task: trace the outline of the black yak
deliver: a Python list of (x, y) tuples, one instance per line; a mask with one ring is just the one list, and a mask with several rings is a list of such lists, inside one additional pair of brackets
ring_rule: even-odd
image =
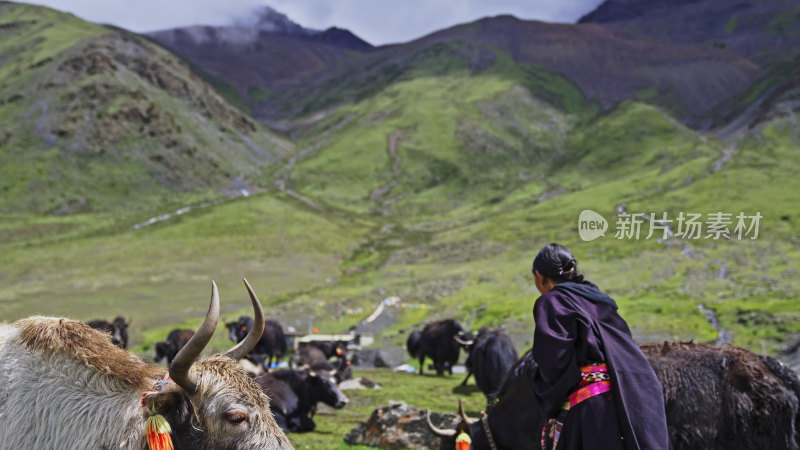
[(425, 358), (428, 357), (433, 360), (437, 375), (443, 375), (445, 370), (452, 374), (452, 367), (458, 361), (460, 346), (453, 338), (464, 330), (454, 319), (445, 319), (431, 323), (425, 326), (419, 336), (418, 347), (416, 342), (411, 342), (413, 334), (409, 337), (409, 341), (412, 345), (409, 350), (414, 349), (420, 364), (420, 375), (425, 371), (423, 367)]
[(469, 373), (474, 374), (476, 383), (487, 399), (487, 406), (492, 404), (496, 394), (506, 374), (519, 358), (509, 336), (502, 330), (482, 327), (473, 340), (464, 340), (457, 335), (454, 339), (459, 343), (464, 346), (468, 354), (465, 365)]

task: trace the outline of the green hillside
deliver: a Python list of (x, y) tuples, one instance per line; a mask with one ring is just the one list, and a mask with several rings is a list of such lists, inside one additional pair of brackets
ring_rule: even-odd
[(48, 8), (3, 2), (0, 6), (0, 165), (0, 212), (63, 213), (144, 209), (145, 205), (182, 203), (222, 197), (223, 193), (237, 193), (242, 189), (255, 190), (266, 167), (292, 151), (291, 144), (269, 132), (231, 106), (178, 59), (152, 42), (125, 31), (97, 26)]
[[(791, 172), (797, 169), (797, 156), (789, 150), (794, 139), (787, 126), (777, 124), (739, 142), (718, 142), (713, 136), (697, 134), (651, 106), (629, 102), (603, 115), (582, 119), (553, 109), (517, 86), (483, 80), (480, 87), (497, 87), (482, 99), (462, 96), (456, 88), (447, 104), (454, 112), (438, 114), (435, 106), (427, 110), (429, 115), (403, 127), (403, 103), (392, 103), (396, 110), (385, 122), (397, 120), (397, 125), (353, 126), (352, 136), (343, 128), (334, 143), (297, 165), (292, 177), (303, 195), (319, 196), (354, 211), (383, 217), (385, 223), (398, 225), (375, 239), (347, 268), (353, 275), (336, 286), (313, 294), (332, 303), (347, 297), (349, 307), (369, 308), (380, 295), (398, 295), (410, 304), (427, 305), (427, 309), (404, 309), (383, 338), (400, 346), (410, 328), (434, 317), (456, 316), (473, 327), (504, 324), (520, 342), (531, 342), (530, 308), (537, 295), (529, 274), (530, 260), (543, 244), (556, 240), (572, 247), (589, 276), (619, 300), (623, 313), (641, 339), (716, 340), (717, 334), (697, 305), (715, 310), (724, 329), (733, 331), (733, 341), (754, 348), (776, 348), (787, 333), (799, 331), (795, 301), (799, 287), (791, 281), (792, 261), (797, 261), (796, 226), (792, 226), (796, 187)], [(625, 204), (630, 212), (664, 213), (675, 219), (679, 212), (763, 214), (758, 240), (702, 240), (659, 243), (654, 239), (637, 241), (613, 239), (616, 207)], [(542, 149), (510, 139), (492, 124), (497, 108), (531, 131), (542, 125), (542, 115), (511, 115), (515, 104), (527, 102), (563, 128), (549, 127), (536, 142), (546, 142)], [(584, 209), (596, 210), (612, 222), (607, 238), (582, 243), (576, 232), (577, 216)], [(469, 165), (463, 154), (488, 139), (494, 150), (522, 145), (531, 159), (513, 160), (502, 154)], [(369, 195), (392, 179), (387, 148), (395, 129), (411, 129), (400, 138), (398, 180), (385, 200)], [(430, 159), (452, 152), (447, 176), (423, 178), (424, 170), (413, 166), (414, 154)], [(482, 138), (459, 143), (456, 123), (469, 118), (483, 126)], [(473, 77), (451, 80), (429, 79), (398, 85), (396, 89), (439, 82), (453, 87), (478, 81)], [(423, 87), (418, 95), (385, 93), (386, 97), (436, 100), (439, 91)], [(344, 315), (330, 327), (346, 328), (358, 320)], [(418, 138), (429, 129), (443, 130), (438, 141)], [(361, 145), (373, 151), (350, 158), (341, 156)], [(482, 115), (481, 106), (495, 101), (503, 105)], [(373, 98), (350, 107), (373, 108)], [(364, 164), (372, 164), (374, 177), (364, 176)], [(372, 117), (376, 112), (368, 109), (360, 117)], [(307, 295), (296, 301), (312, 301)]]
[[(641, 341), (668, 339), (715, 341), (718, 335), (705, 314), (714, 314), (731, 340), (759, 351), (775, 352), (787, 336), (800, 331), (797, 205), (798, 138), (791, 114), (765, 114), (757, 127), (740, 129), (730, 141), (690, 129), (674, 118), (672, 109), (645, 103), (653, 92), (643, 86), (640, 98), (603, 109), (565, 76), (535, 64), (522, 62), (493, 45), (466, 46), (443, 39), (363, 84), (317, 85), (293, 107), (302, 114), (282, 118), (291, 138), (280, 138), (228, 104), (184, 64), (156, 45), (123, 31), (98, 27), (44, 8), (1, 4), (0, 24), (21, 23), (17, 32), (0, 35), (0, 55), (17, 55), (1, 65), (2, 83), (0, 171), (0, 318), (9, 320), (35, 313), (90, 318), (124, 314), (133, 318), (132, 337), (138, 351), (149, 355), (148, 344), (179, 324), (194, 325), (205, 310), (210, 279), (219, 282), (225, 318), (234, 318), (247, 304), (239, 279), (246, 275), (263, 300), (267, 313), (300, 330), (312, 323), (324, 331), (341, 331), (360, 324), (384, 297), (399, 296), (402, 304), (388, 312), (378, 333), (378, 346), (402, 345), (409, 331), (435, 318), (454, 317), (472, 329), (484, 325), (505, 326), (521, 350), (532, 343), (532, 302), (538, 297), (530, 273), (530, 261), (541, 246), (554, 240), (572, 248), (587, 276), (619, 301), (623, 315)], [(614, 238), (618, 210), (677, 217), (680, 212), (762, 215), (758, 239), (646, 240), (648, 222), (639, 240)], [(578, 215), (588, 208), (610, 220), (606, 237), (583, 243), (577, 232)], [(185, 206), (221, 198), (228, 189), (260, 190), (256, 195), (200, 207), (139, 229), (132, 226)], [(221, 332), (213, 346), (227, 346)]]

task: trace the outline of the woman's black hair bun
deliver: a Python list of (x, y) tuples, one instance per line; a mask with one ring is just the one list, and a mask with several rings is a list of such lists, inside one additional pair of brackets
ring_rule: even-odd
[(536, 256), (533, 262), (533, 272), (537, 271), (541, 274), (556, 281), (583, 281), (583, 276), (577, 269), (577, 261), (567, 248), (557, 243), (552, 243), (543, 247)]

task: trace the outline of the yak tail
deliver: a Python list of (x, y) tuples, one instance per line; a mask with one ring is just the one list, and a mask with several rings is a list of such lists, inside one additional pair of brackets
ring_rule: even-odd
[[(794, 392), (794, 393), (800, 405), (800, 380), (795, 372), (790, 368), (774, 358), (766, 356), (759, 356), (760, 358), (773, 374), (782, 380), (788, 388)], [(794, 427), (794, 431), (793, 435), (794, 439), (794, 448), (800, 448), (800, 409), (795, 414)]]

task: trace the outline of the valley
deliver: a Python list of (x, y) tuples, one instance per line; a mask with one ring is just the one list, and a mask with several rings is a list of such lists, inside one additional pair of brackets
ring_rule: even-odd
[[(457, 26), (396, 46), (350, 48), (357, 36), (331, 42), (273, 32), (263, 39), (258, 63), (271, 66), (260, 78), (226, 73), (239, 57), (255, 61), (252, 47), (240, 54), (212, 41), (231, 60), (200, 60), (204, 47), (181, 48), (180, 31), (144, 36), (87, 22), (43, 7), (2, 2), (0, 18), (0, 319), (10, 321), (32, 314), (65, 315), (84, 320), (124, 313), (132, 318), (131, 336), (138, 353), (150, 356), (150, 344), (178, 325), (196, 326), (204, 312), (210, 280), (219, 283), (224, 317), (232, 320), (248, 308), (239, 281), (245, 276), (260, 294), (267, 315), (295, 328), (307, 327), (309, 316), (317, 328), (335, 333), (357, 327), (388, 296), (420, 308), (395, 307), (377, 336), (377, 347), (403, 346), (409, 331), (437, 318), (454, 317), (469, 327), (504, 326), (521, 352), (530, 346), (533, 335), (532, 307), (537, 295), (530, 272), (531, 259), (544, 244), (557, 241), (572, 249), (587, 277), (613, 296), (640, 342), (667, 340), (715, 342), (719, 334), (703, 312), (711, 310), (732, 343), (776, 355), (800, 331), (798, 209), (797, 76), (793, 67), (795, 28), (775, 57), (666, 38), (655, 40), (596, 24), (549, 24), (500, 16)], [(690, 257), (679, 240), (616, 239), (614, 221), (622, 204), (630, 212), (677, 217), (680, 212), (762, 214), (758, 239), (694, 239)], [(577, 215), (589, 208), (610, 220), (607, 236), (586, 243), (577, 236)], [(203, 205), (140, 228), (135, 225), (193, 205)], [(166, 35), (174, 37), (169, 51), (157, 43)], [(211, 347), (227, 348), (226, 336), (217, 336)], [(751, 24), (739, 30), (749, 37), (757, 27)], [(296, 60), (274, 56), (289, 51)]]

